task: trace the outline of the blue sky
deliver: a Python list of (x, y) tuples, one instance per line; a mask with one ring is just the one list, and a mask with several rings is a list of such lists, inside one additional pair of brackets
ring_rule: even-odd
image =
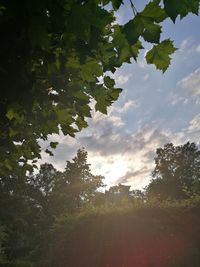
[[(149, 44), (145, 44), (145, 48), (140, 55), (137, 63), (125, 64), (113, 75), (118, 86), (124, 89), (118, 101), (110, 108), (107, 116), (101, 114), (97, 112), (93, 114), (93, 118), (88, 120), (89, 124), (88, 128), (77, 134), (75, 139), (62, 136), (52, 136), (52, 140), (59, 140), (60, 143), (55, 152), (55, 157), (50, 157), (44, 153), (42, 161), (50, 161), (59, 169), (63, 169), (67, 160), (69, 160), (75, 155), (78, 148), (85, 147), (88, 152), (88, 157), (92, 171), (96, 174), (101, 174), (105, 176), (105, 182), (108, 186), (118, 183), (122, 183), (132, 185), (132, 188), (142, 188), (148, 184), (151, 172), (154, 166), (155, 149), (169, 142), (176, 144), (182, 144), (188, 141), (193, 141), (199, 144), (200, 128), (200, 36), (199, 31), (200, 21), (200, 17), (190, 15), (180, 21), (178, 19), (174, 25), (169, 19), (163, 25), (163, 32), (160, 39), (171, 38), (174, 42), (175, 47), (179, 48), (172, 57), (171, 65), (167, 71), (163, 74), (152, 66), (146, 64), (144, 58), (146, 51), (150, 48)], [(128, 4), (122, 7), (117, 14), (118, 22), (122, 24), (127, 21), (132, 17), (132, 12)], [(147, 1), (133, 1), (138, 11), (142, 9)]]

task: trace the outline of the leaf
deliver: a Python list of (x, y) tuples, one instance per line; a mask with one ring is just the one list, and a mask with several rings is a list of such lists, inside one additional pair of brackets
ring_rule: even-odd
[(90, 99), (88, 95), (87, 95), (82, 91), (74, 91), (76, 92), (72, 92), (72, 94), (75, 98), (86, 101), (87, 102), (89, 102), (89, 98)]
[(99, 111), (104, 114), (107, 114), (107, 106), (105, 100), (103, 98), (99, 98), (96, 104), (95, 105), (95, 110), (98, 111)]
[(146, 5), (143, 11), (139, 13), (140, 15), (141, 16), (151, 20), (151, 21), (159, 23), (161, 22), (167, 17), (165, 11), (162, 7), (159, 6), (160, 1), (159, 0), (155, 0)]
[(4, 14), (3, 13), (3, 11), (7, 10), (6, 9), (4, 6), (0, 6), (0, 15)]
[(118, 10), (121, 5), (122, 3), (123, 5), (123, 1), (121, 0), (112, 0), (112, 4), (113, 8), (115, 11)]
[(111, 88), (113, 88), (115, 84), (115, 83), (114, 79), (110, 78), (109, 76), (105, 76), (104, 79), (104, 85), (105, 83), (106, 87)]
[(103, 72), (102, 68), (98, 61), (92, 58), (88, 57), (85, 63), (86, 64), (81, 65), (81, 72), (80, 74), (82, 79), (86, 81), (95, 81), (96, 79), (96, 77), (98, 77), (102, 76)]
[(123, 30), (129, 43), (132, 45), (137, 42), (139, 37), (143, 36), (146, 41), (154, 43), (158, 43), (160, 38), (161, 29), (161, 25), (156, 24), (161, 22), (166, 18), (166, 14), (163, 8), (160, 7), (159, 4), (160, 1), (154, 0), (155, 1), (151, 2), (147, 5), (146, 6), (143, 11), (137, 14), (134, 19), (130, 20), (127, 24), (124, 25), (124, 29)]
[(97, 92), (95, 99), (97, 102), (95, 106), (96, 111), (99, 111), (103, 113), (103, 114), (107, 114), (107, 107), (109, 107), (112, 103), (118, 99), (119, 95), (122, 91), (122, 89), (118, 88), (107, 89), (104, 87), (102, 87), (100, 91)]
[(117, 24), (114, 28), (113, 43), (115, 46), (117, 50), (118, 58), (117, 56), (117, 61), (120, 67), (124, 62), (130, 62), (131, 54), (130, 45), (128, 41), (127, 37), (123, 31), (123, 28), (118, 25)]
[(146, 28), (142, 36), (143, 36), (144, 40), (152, 43), (159, 43), (161, 31), (161, 26), (157, 24), (149, 24)]
[(114, 88), (112, 89), (111, 89), (109, 94), (112, 99), (112, 103), (113, 102), (117, 100), (119, 96), (122, 91), (122, 89), (120, 88)]
[(54, 149), (56, 148), (59, 143), (57, 142), (50, 142), (50, 147)]
[(66, 124), (61, 124), (61, 129), (64, 135), (70, 135), (71, 137), (75, 137), (75, 133), (79, 131), (78, 130)]
[(74, 118), (73, 120), (71, 113), (70, 115), (70, 111), (67, 107), (66, 109), (58, 109), (56, 113), (57, 113), (58, 119), (60, 123), (64, 122), (70, 124), (74, 122)]
[(171, 59), (169, 55), (170, 55), (177, 49), (173, 46), (173, 42), (169, 39), (162, 41), (160, 44), (156, 45), (154, 45), (152, 49), (148, 51), (148, 52), (146, 55), (146, 60), (148, 64), (153, 64), (157, 67), (156, 68), (161, 70), (164, 72), (165, 72), (169, 65)]
[(8, 170), (12, 170), (13, 169), (11, 161), (8, 159), (7, 158), (4, 162), (4, 165)]
[(76, 125), (78, 126), (79, 130), (80, 130), (87, 127), (88, 125), (88, 123), (84, 120), (85, 119), (80, 117), (80, 115), (76, 120)]
[(9, 136), (12, 137), (17, 135), (18, 133), (18, 131), (12, 128), (9, 128)]
[(177, 1), (171, 0), (164, 0), (164, 7), (165, 11), (167, 14), (172, 20), (175, 24), (175, 20), (179, 14), (181, 19), (187, 15), (191, 12), (197, 15), (198, 15), (199, 9), (199, 0), (175, 0)]
[(138, 15), (133, 19), (129, 21), (129, 22), (125, 24), (123, 28), (123, 32), (125, 35), (129, 43), (129, 44), (133, 45), (134, 44), (138, 41), (138, 39), (143, 32), (144, 30), (144, 25), (141, 21), (141, 19)]
[(11, 109), (6, 113), (6, 117), (10, 120), (13, 120), (11, 119), (15, 118), (16, 112), (12, 109)]
[(131, 48), (132, 55), (135, 60), (137, 60), (137, 59), (139, 52), (140, 49), (144, 49), (143, 48), (141, 41), (138, 40), (136, 44), (132, 45)]
[(51, 156), (54, 156), (52, 152), (53, 151), (51, 151), (48, 149), (46, 149), (45, 152)]

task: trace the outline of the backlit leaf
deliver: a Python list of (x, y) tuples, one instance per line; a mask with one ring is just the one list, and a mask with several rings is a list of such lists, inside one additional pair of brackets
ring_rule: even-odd
[(171, 59), (169, 55), (170, 55), (177, 49), (173, 46), (173, 42), (170, 40), (169, 39), (162, 41), (160, 44), (156, 45), (154, 45), (152, 49), (146, 54), (146, 57), (147, 63), (155, 65), (157, 69), (159, 69), (165, 72), (169, 65)]

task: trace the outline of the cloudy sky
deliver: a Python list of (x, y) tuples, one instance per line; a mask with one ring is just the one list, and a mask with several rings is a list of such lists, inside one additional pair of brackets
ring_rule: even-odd
[[(108, 186), (118, 183), (122, 183), (132, 185), (132, 188), (142, 188), (149, 183), (151, 172), (154, 167), (154, 158), (156, 148), (160, 147), (169, 142), (176, 144), (182, 144), (188, 141), (193, 141), (200, 144), (200, 128), (200, 36), (199, 31), (200, 21), (200, 17), (190, 15), (181, 21), (177, 20), (175, 25), (168, 19), (163, 25), (162, 39), (171, 38), (178, 49), (173, 56), (171, 65), (164, 75), (153, 66), (147, 65), (144, 60), (144, 56), (147, 50), (150, 46), (146, 45), (144, 50), (141, 54), (137, 63), (125, 64), (116, 72), (114, 76), (118, 87), (120, 87), (124, 89), (118, 101), (110, 108), (107, 116), (97, 113), (94, 114), (92, 119), (89, 119), (89, 127), (78, 134), (75, 139), (62, 136), (53, 136), (53, 141), (59, 140), (60, 143), (55, 152), (55, 157), (49, 157), (46, 153), (43, 157), (43, 161), (52, 162), (56, 168), (62, 170), (66, 164), (66, 160), (70, 160), (76, 153), (77, 149), (84, 146), (88, 152), (88, 158), (93, 173), (100, 174), (105, 176), (105, 182)], [(130, 6), (126, 5), (118, 11), (117, 18), (119, 23), (123, 23), (129, 20), (132, 16)], [(137, 9), (141, 10), (147, 1), (138, 0), (134, 2)]]

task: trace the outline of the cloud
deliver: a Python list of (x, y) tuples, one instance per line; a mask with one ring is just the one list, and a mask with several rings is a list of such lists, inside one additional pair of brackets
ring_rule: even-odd
[(145, 81), (149, 78), (149, 74), (148, 73), (144, 75), (143, 80)]
[(126, 184), (130, 184), (131, 182), (132, 187), (138, 188), (138, 186), (139, 184), (141, 189), (148, 183), (150, 178), (150, 174), (152, 170), (152, 168), (143, 167), (142, 169), (135, 171), (130, 171), (126, 172), (124, 176), (118, 178), (116, 181), (117, 184), (121, 183)]
[(188, 51), (186, 52), (190, 51), (191, 53), (191, 48), (193, 51), (193, 48), (194, 40), (188, 37), (188, 38), (185, 39), (181, 42), (179, 50), (181, 52), (183, 52)]
[(128, 82), (129, 78), (133, 75), (129, 74), (126, 74), (128, 75), (113, 75), (116, 77), (114, 77), (116, 82), (118, 85), (122, 85)]
[(140, 56), (139, 55), (138, 66), (143, 69), (147, 66), (146, 58), (146, 55), (149, 50), (145, 50), (142, 55), (142, 52)]
[(190, 121), (188, 129), (187, 129), (189, 133), (197, 133), (197, 131), (200, 135), (200, 114), (198, 114)]
[(169, 95), (168, 99), (171, 105), (173, 106), (181, 103), (184, 104), (188, 104), (188, 98), (187, 98), (183, 96), (180, 95), (182, 94), (176, 94), (173, 92), (172, 91)]
[[(43, 156), (43, 162), (47, 161), (52, 163), (56, 168), (60, 170), (64, 169), (67, 160), (71, 160), (75, 155), (78, 148), (85, 147), (88, 152), (88, 160), (91, 165), (91, 169), (94, 174), (100, 174), (105, 176), (105, 183), (108, 187), (118, 183), (130, 184), (133, 189), (141, 189), (147, 185), (150, 179), (151, 173), (154, 167), (154, 160), (156, 149), (167, 143), (172, 142), (176, 145), (182, 144), (189, 140), (192, 141), (198, 141), (200, 130), (200, 114), (195, 116), (189, 123), (187, 128), (180, 132), (174, 133), (168, 129), (161, 129), (154, 123), (147, 124), (132, 134), (126, 131), (124, 127), (115, 122), (119, 119), (113, 116), (109, 117), (96, 116), (93, 121), (90, 122), (90, 127), (77, 135), (76, 139), (69, 137), (64, 137), (60, 139), (61, 142), (55, 152), (55, 157)], [(55, 137), (51, 140), (55, 141)], [(61, 138), (57, 136), (56, 138)]]
[(110, 115), (113, 114), (118, 114), (125, 113), (131, 109), (134, 109), (138, 107), (139, 106), (139, 102), (135, 100), (130, 100), (130, 99), (127, 101), (122, 105), (117, 105), (117, 104), (112, 106), (109, 110), (108, 114)]
[(185, 77), (180, 81), (177, 84), (177, 85), (182, 87), (187, 93), (192, 95), (195, 96), (200, 96), (200, 68), (196, 69), (196, 70)]
[[(150, 124), (144, 127), (133, 134), (131, 134), (122, 129), (117, 131), (104, 125), (104, 132), (99, 135), (81, 136), (80, 141), (86, 148), (88, 151), (90, 160), (93, 166), (96, 164), (94, 170), (106, 176), (106, 183), (110, 185), (117, 183), (126, 183), (130, 185), (134, 188), (142, 188), (148, 183), (151, 172), (153, 168), (155, 152), (157, 148), (173, 140), (178, 141), (182, 136), (174, 135), (169, 131), (165, 130), (161, 130), (154, 125)], [(100, 162), (97, 165), (96, 162)]]
[(198, 53), (200, 53), (200, 43), (198, 46), (197, 44), (196, 51)]

